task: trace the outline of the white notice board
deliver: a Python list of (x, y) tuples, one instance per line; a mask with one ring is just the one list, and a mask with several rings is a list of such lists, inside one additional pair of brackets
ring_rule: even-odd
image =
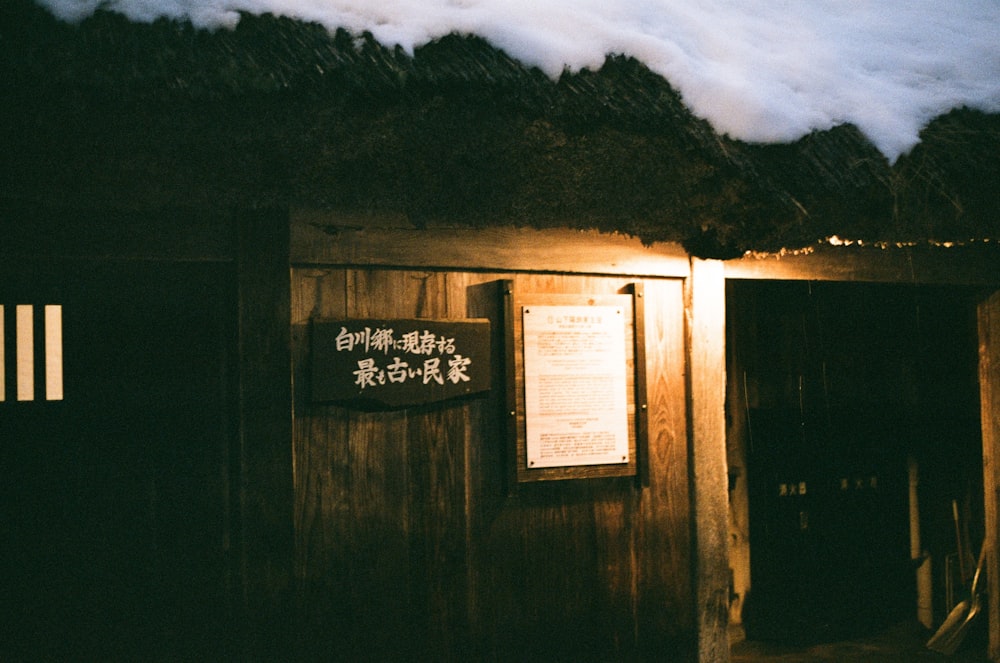
[(526, 305), (521, 307), (522, 316), (527, 466), (533, 468), (629, 463), (629, 429), (627, 397), (627, 365), (625, 348), (626, 310), (621, 306), (560, 306)]

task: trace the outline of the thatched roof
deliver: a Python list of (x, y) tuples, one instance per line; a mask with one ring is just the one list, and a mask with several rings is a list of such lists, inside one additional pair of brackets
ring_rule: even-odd
[(404, 214), (415, 224), (566, 226), (621, 231), (648, 241), (682, 241), (698, 255), (715, 255), (803, 246), (832, 235), (874, 242), (1000, 240), (1000, 116), (959, 109), (932, 122), (912, 152), (891, 165), (853, 126), (845, 125), (784, 145), (752, 145), (721, 136), (690, 113), (669, 83), (632, 59), (610, 57), (600, 70), (565, 75), (556, 82), (474, 37), (449, 36), (417, 50), (412, 57), (383, 47), (364, 35), (330, 34), (318, 25), (270, 16), (244, 16), (236, 29), (208, 33), (175, 21), (135, 24), (103, 11), (75, 26), (59, 22), (27, 0), (11, 0), (0, 11), (0, 128), (5, 154), (0, 159), (0, 197), (10, 203), (98, 210), (221, 209), (266, 205), (323, 208), (353, 214)]

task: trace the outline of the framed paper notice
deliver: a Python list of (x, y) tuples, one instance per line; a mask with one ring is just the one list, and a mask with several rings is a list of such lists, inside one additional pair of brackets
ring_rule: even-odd
[(541, 306), (527, 305), (522, 308), (527, 466), (531, 468), (627, 463), (629, 459), (625, 338), (625, 306)]
[(530, 481), (636, 475), (637, 438), (644, 429), (644, 381), (637, 379), (636, 320), (642, 306), (636, 307), (634, 294), (580, 295), (541, 293), (519, 294), (510, 289), (508, 297), (508, 370), (514, 379), (508, 378), (508, 400), (515, 423), (511, 440), (518, 482)]

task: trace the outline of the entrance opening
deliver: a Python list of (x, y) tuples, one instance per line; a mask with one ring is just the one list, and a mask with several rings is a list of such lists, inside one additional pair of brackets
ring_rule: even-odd
[[(805, 644), (864, 637), (904, 622), (936, 628), (957, 599), (964, 579), (970, 577), (983, 538), (982, 453), (979, 412), (975, 292), (963, 288), (824, 282), (736, 282), (728, 284), (729, 435), (734, 622), (742, 624), (746, 639)], [(930, 564), (930, 587), (925, 581), (918, 592), (917, 568)]]

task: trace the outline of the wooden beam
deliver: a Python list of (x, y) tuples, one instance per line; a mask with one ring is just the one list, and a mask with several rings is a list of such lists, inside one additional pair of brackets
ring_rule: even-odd
[(809, 280), (959, 285), (1000, 285), (1000, 248), (995, 243), (965, 246), (896, 246), (883, 248), (878, 246), (860, 245), (841, 246), (823, 245), (800, 251), (754, 254), (726, 262), (726, 279), (796, 280)]
[(312, 265), (373, 266), (484, 271), (550, 272), (644, 276), (686, 277), (688, 269), (687, 253), (678, 244), (643, 245), (638, 239), (624, 235), (558, 228), (540, 230), (508, 227), (474, 228), (414, 228), (401, 219), (350, 219), (299, 212), (293, 217), (291, 231), (291, 262), (301, 266)]
[[(373, 266), (467, 270), (573, 273), (685, 278), (688, 273), (688, 253), (677, 243), (642, 244), (641, 240), (622, 234), (565, 228), (465, 227), (415, 227), (403, 216), (344, 216), (321, 211), (295, 210), (291, 220), (291, 263), (298, 265)], [(985, 243), (961, 246), (936, 246), (818, 245), (801, 250), (751, 254), (724, 262), (726, 279), (803, 280), (968, 285), (1000, 285), (1000, 246)]]
[(1000, 661), (1000, 560), (997, 552), (1000, 541), (1000, 521), (997, 516), (1000, 503), (1000, 291), (996, 291), (980, 304), (978, 312), (979, 356), (979, 368), (983, 449), (985, 538), (984, 545), (987, 551), (985, 571), (987, 580), (989, 627), (989, 658), (994, 662)]
[(722, 262), (692, 259), (686, 294), (688, 363), (689, 434), (694, 552), (694, 589), (696, 616), (698, 662), (724, 663), (729, 660), (728, 625), (728, 510), (725, 409), (726, 389), (725, 340), (725, 270)]

